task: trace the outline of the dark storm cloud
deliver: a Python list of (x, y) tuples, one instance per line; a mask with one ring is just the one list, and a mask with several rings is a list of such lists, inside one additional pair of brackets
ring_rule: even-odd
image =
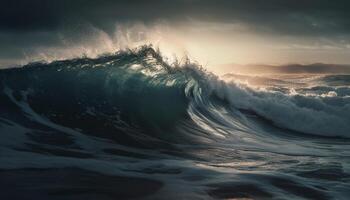
[(126, 0), (13, 0), (6, 0), (1, 3), (0, 12), (0, 30), (7, 31), (51, 30), (59, 27), (64, 24), (71, 23), (88, 22), (106, 29), (116, 21), (122, 21), (135, 20), (147, 22), (151, 22), (158, 19), (177, 20), (183, 20), (190, 18), (207, 21), (232, 22), (245, 23), (261, 31), (266, 31), (287, 34), (348, 34), (350, 30), (349, 14), (350, 2), (346, 0), (308, 0), (304, 1), (286, 0), (214, 0), (151, 0), (146, 1)]
[(0, 0), (0, 58), (17, 59), (23, 51), (40, 46), (61, 45), (59, 35), (63, 33), (65, 37), (76, 38), (82, 37), (82, 33), (87, 32), (86, 24), (96, 27), (110, 34), (114, 32), (116, 23), (140, 22), (151, 24), (160, 20), (166, 20), (169, 24), (176, 23), (185, 23), (192, 19), (203, 22), (235, 23), (242, 24), (253, 32), (272, 35), (282, 35), (300, 37), (322, 37), (350, 41), (350, 0), (307, 0), (303, 1), (287, 0)]
[(57, 25), (59, 18), (58, 13), (55, 13), (54, 7), (55, 3), (51, 4), (50, 1), (40, 0), (7, 0), (3, 1), (0, 1), (0, 30), (7, 31), (19, 31), (49, 29), (53, 29)]

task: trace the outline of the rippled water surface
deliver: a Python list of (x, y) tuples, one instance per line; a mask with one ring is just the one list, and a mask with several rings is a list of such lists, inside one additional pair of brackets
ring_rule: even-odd
[(135, 52), (123, 52), (94, 59), (86, 58), (54, 62), (49, 64), (39, 63), (30, 64), (21, 68), (0, 70), (0, 199), (132, 199), (136, 198), (157, 199), (225, 199), (231, 198), (268, 199), (349, 199), (350, 190), (350, 75), (310, 75), (246, 76), (231, 74), (219, 77), (204, 71), (196, 64), (186, 63), (182, 66), (174, 66), (163, 62), (162, 57), (151, 48), (145, 47)]

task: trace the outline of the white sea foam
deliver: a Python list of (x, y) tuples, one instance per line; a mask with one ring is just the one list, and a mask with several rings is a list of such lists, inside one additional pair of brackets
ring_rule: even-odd
[(209, 83), (212, 93), (225, 100), (229, 101), (230, 105), (237, 109), (243, 109), (252, 111), (260, 116), (272, 121), (276, 125), (280, 127), (289, 129), (308, 134), (327, 136), (333, 136), (350, 137), (350, 100), (347, 96), (339, 97), (335, 91), (328, 91), (319, 95), (308, 95), (300, 94), (296, 92), (288, 94), (285, 93), (260, 89), (253, 89), (248, 86), (237, 83), (233, 81), (227, 82), (211, 76)]

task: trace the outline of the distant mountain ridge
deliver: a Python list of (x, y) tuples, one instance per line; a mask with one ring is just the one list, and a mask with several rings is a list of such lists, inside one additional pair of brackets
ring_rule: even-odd
[(224, 68), (228, 71), (233, 73), (246, 74), (300, 74), (304, 73), (309, 74), (350, 74), (350, 65), (317, 63), (311, 64), (298, 64), (276, 65), (254, 64), (243, 65), (235, 64), (226, 64), (219, 66)]

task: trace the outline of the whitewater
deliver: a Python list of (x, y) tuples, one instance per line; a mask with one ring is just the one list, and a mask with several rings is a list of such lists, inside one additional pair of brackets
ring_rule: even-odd
[(294, 75), (254, 76), (227, 74), (220, 77), (205, 70), (200, 66), (187, 60), (183, 63), (169, 64), (152, 46), (144, 46), (135, 50), (126, 50), (96, 58), (79, 58), (48, 63), (32, 63), (21, 67), (0, 70), (0, 199), (217, 199), (348, 199), (350, 194), (350, 75)]

